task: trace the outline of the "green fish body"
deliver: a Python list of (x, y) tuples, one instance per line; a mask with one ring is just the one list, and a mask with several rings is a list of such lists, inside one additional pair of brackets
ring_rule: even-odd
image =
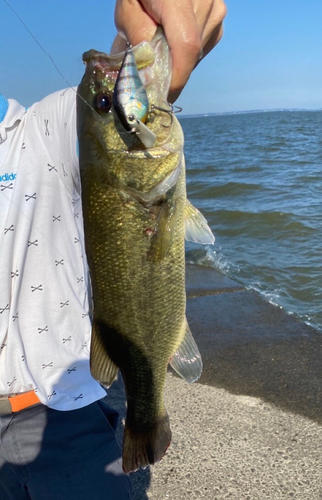
[[(198, 212), (186, 201), (185, 170), (183, 152), (183, 135), (179, 123), (169, 110), (166, 100), (171, 76), (168, 46), (162, 33), (158, 34), (151, 43), (144, 43), (133, 49), (137, 66), (145, 86), (149, 101), (162, 110), (153, 108), (145, 124), (156, 136), (154, 147), (147, 150), (136, 134), (131, 134), (124, 129), (112, 109), (113, 91), (124, 54), (112, 56), (94, 51), (85, 52), (86, 71), (79, 87), (77, 100), (80, 165), (86, 252), (91, 276), (93, 307), (91, 354), (90, 360), (92, 376), (106, 386), (111, 385), (119, 368), (123, 377), (127, 398), (127, 410), (123, 446), (123, 469), (127, 472), (152, 464), (161, 459), (170, 443), (171, 435), (168, 416), (163, 401), (165, 377), (169, 360), (178, 372), (190, 382), (199, 377), (202, 366), (200, 356), (185, 319), (185, 271), (184, 242), (187, 213), (190, 220), (198, 220)], [(204, 218), (199, 225), (204, 233), (206, 224)]]

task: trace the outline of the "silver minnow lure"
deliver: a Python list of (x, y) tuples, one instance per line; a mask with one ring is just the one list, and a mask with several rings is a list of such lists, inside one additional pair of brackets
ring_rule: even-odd
[(130, 133), (135, 133), (142, 143), (148, 148), (152, 147), (156, 140), (155, 134), (144, 124), (147, 119), (149, 111), (149, 101), (146, 90), (139, 75), (131, 44), (128, 44), (121, 67), (118, 74), (115, 84), (113, 96), (113, 109), (124, 129)]

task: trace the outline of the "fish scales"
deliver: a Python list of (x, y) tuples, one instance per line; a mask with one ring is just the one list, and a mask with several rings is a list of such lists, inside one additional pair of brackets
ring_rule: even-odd
[[(169, 53), (163, 33), (156, 36), (152, 44), (143, 43), (135, 49), (137, 64), (142, 73), (149, 100), (160, 108), (151, 110), (146, 123), (157, 139), (155, 146), (147, 151), (136, 135), (124, 131), (113, 109), (109, 109), (118, 73), (124, 54), (112, 57), (92, 50), (83, 55), (87, 66), (82, 82), (78, 88), (77, 108), (80, 163), (86, 253), (90, 271), (94, 309), (92, 321), (91, 364), (92, 376), (108, 387), (120, 368), (126, 389), (127, 409), (123, 445), (123, 467), (126, 472), (154, 463), (161, 459), (170, 443), (171, 435), (168, 416), (162, 399), (168, 362), (173, 358), (173, 367), (190, 382), (201, 374), (201, 359), (185, 321), (185, 270), (184, 247), (186, 193), (182, 130), (176, 118), (172, 115), (166, 100), (171, 76)], [(188, 372), (197, 361), (197, 370), (191, 377)], [(188, 366), (186, 374), (184, 365)]]

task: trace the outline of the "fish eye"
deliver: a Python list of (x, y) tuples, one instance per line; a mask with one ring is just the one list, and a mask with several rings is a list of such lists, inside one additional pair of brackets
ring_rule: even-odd
[(104, 113), (108, 113), (110, 111), (112, 102), (112, 95), (106, 92), (98, 93), (95, 99), (95, 108)]

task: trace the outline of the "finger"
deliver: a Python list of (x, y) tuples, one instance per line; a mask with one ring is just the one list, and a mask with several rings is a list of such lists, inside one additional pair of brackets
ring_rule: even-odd
[[(194, 52), (194, 62), (193, 70), (200, 62), (214, 47), (221, 39), (223, 31), (222, 23), (226, 13), (226, 6), (223, 0), (192, 0), (197, 24), (201, 39), (201, 47), (198, 53)], [(169, 102), (174, 102), (179, 96), (183, 87), (175, 88), (175, 83), (170, 87)]]
[[(206, 20), (203, 20), (204, 25), (200, 28), (202, 31), (202, 35), (203, 57), (205, 57), (215, 46), (221, 40), (223, 33), (223, 21), (227, 13), (227, 9), (226, 5), (223, 0), (213, 0), (212, 3), (211, 8), (208, 13)], [(197, 19), (202, 19), (204, 8), (200, 11), (200, 5), (196, 10), (196, 15)]]
[(163, 27), (171, 53), (172, 61), (172, 78), (170, 88), (170, 93), (174, 96), (178, 95), (186, 84), (193, 69), (199, 57), (202, 46), (201, 35), (198, 24), (192, 5), (191, 0), (178, 0), (175, 2), (172, 1), (166, 2), (161, 13), (161, 17), (160, 21)]
[(198, 63), (218, 44), (221, 39), (223, 35), (223, 25), (221, 24), (222, 25), (218, 26), (206, 43), (204, 46), (202, 54), (202, 58), (198, 61)]
[(116, 4), (114, 17), (116, 26), (120, 34), (113, 45), (113, 49), (122, 44), (122, 36), (133, 45), (136, 45), (145, 40), (150, 41), (155, 33), (157, 27), (157, 23), (146, 11), (141, 3), (137, 0), (118, 0)]
[[(190, 0), (164, 1), (162, 10), (157, 13), (155, 7), (158, 2), (152, 2), (148, 0), (142, 0), (142, 3), (146, 4), (147, 12), (151, 15), (155, 17), (159, 16), (158, 20), (163, 26), (172, 55), (172, 70), (173, 74), (170, 89), (169, 101), (172, 102), (178, 98), (192, 71), (200, 61), (203, 58), (208, 54), (221, 39), (223, 32), (223, 21), (226, 15), (227, 10), (224, 0)], [(154, 10), (150, 10), (151, 4), (154, 6)]]

